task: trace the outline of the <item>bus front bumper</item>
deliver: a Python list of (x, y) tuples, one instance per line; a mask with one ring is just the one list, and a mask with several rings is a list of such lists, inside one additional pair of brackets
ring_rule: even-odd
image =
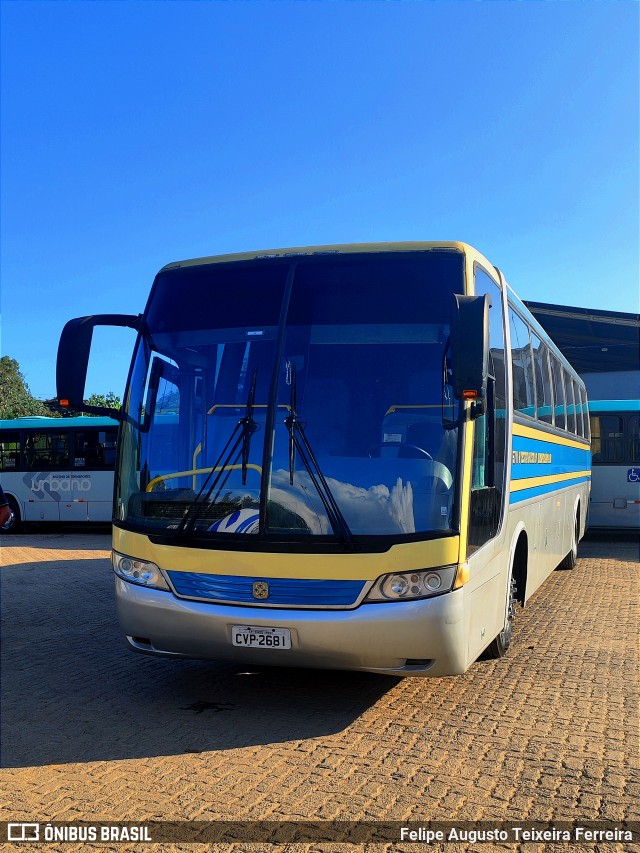
[[(310, 610), (232, 606), (180, 599), (172, 593), (135, 585), (115, 577), (118, 617), (130, 647), (137, 652), (156, 656), (234, 661), (240, 664), (360, 670), (396, 675), (445, 676), (465, 672), (468, 661), (462, 589), (433, 598), (407, 602), (364, 604), (353, 610)], [(243, 648), (232, 645), (232, 630), (234, 626), (287, 628), (291, 634), (291, 649)]]

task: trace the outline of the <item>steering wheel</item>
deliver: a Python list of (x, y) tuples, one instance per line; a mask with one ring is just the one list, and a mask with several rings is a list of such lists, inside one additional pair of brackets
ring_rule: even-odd
[[(374, 451), (382, 449), (392, 447), (398, 448), (400, 450), (408, 449), (414, 452), (413, 455), (417, 457), (424, 457), (432, 461), (433, 461), (433, 456), (424, 449), (416, 445), (399, 442), (381, 442), (369, 448), (368, 453), (369, 458), (374, 458)], [(410, 454), (408, 458), (412, 458)], [(400, 458), (400, 453), (398, 455)]]

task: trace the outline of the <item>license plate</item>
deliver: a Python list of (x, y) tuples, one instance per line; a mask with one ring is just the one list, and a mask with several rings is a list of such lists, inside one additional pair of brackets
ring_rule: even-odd
[(283, 628), (251, 627), (249, 626), (232, 626), (232, 644), (239, 647), (250, 648), (281, 649), (291, 649), (291, 633), (289, 629)]

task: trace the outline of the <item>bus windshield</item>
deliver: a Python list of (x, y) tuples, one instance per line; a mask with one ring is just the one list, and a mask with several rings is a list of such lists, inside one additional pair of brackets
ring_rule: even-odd
[(268, 259), (167, 269), (155, 280), (135, 358), (122, 434), (117, 506), (118, 522), (139, 531), (203, 537), (214, 543), (249, 534), (275, 539), (407, 537), (454, 531), (457, 482), (457, 408), (452, 395), (448, 349), (453, 293), (463, 293), (463, 255), (450, 250)]

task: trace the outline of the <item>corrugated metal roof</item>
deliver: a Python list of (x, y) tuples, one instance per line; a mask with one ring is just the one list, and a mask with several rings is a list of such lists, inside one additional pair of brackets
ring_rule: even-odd
[(582, 374), (587, 373), (640, 370), (640, 314), (618, 312), (525, 301), (527, 307), (578, 372)]

